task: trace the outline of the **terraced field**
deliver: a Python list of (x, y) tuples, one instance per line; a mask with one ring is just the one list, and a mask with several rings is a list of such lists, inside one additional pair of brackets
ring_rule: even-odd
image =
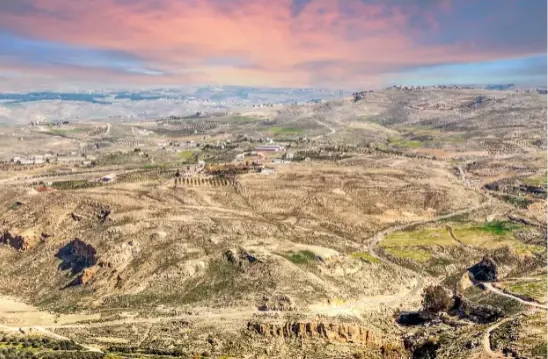
[(522, 260), (546, 253), (546, 246), (526, 243), (519, 239), (519, 233), (528, 229), (524, 225), (507, 221), (494, 221), (483, 223), (468, 221), (460, 221), (458, 222), (448, 222), (400, 232), (391, 233), (380, 244), (382, 250), (391, 257), (402, 260), (412, 268), (425, 270), (438, 275), (445, 274), (447, 270), (455, 271), (464, 269), (474, 264), (480, 258), (487, 253), (496, 253), (501, 250), (509, 250), (515, 258)]

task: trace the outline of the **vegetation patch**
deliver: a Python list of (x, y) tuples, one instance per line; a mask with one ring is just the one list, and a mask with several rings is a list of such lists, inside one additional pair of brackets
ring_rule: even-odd
[(479, 227), (482, 231), (498, 235), (502, 235), (520, 228), (522, 227), (520, 225), (509, 221), (492, 221), (484, 224), (483, 226)]
[(410, 249), (386, 248), (385, 251), (391, 255), (398, 258), (410, 259), (411, 260), (420, 263), (425, 263), (429, 261), (432, 257), (431, 252), (423, 249), (414, 248)]
[(64, 190), (79, 189), (96, 187), (101, 186), (101, 182), (92, 182), (85, 180), (71, 180), (69, 181), (62, 181), (54, 182), (52, 183), (52, 187), (60, 190)]
[(547, 342), (543, 342), (534, 346), (531, 351), (531, 353), (535, 356), (541, 357), (543, 358), (547, 357), (548, 353), (547, 346)]
[(313, 252), (306, 250), (302, 251), (300, 251), (291, 253), (287, 258), (293, 263), (299, 265), (307, 264), (312, 261), (316, 261), (316, 256)]
[(459, 244), (454, 240), (453, 240), (446, 228), (428, 228), (417, 230), (407, 231), (391, 233), (381, 242), (381, 246), (387, 248), (407, 247), (430, 246), (436, 245), (443, 246), (454, 246)]
[(144, 167), (142, 168), (147, 169), (160, 169), (166, 167), (164, 164), (146, 164), (142, 166)]
[(380, 124), (380, 121), (377, 119), (370, 116), (365, 115), (361, 115), (363, 116), (360, 116), (356, 119), (358, 123), (359, 122), (369, 123), (376, 124)]
[(407, 140), (399, 138), (390, 138), (389, 141), (390, 145), (393, 146), (401, 148), (417, 148), (421, 147), (423, 143), (421, 141), (413, 140)]
[(4, 358), (9, 359), (14, 358), (45, 359), (67, 359), (71, 358), (94, 359), (103, 358), (105, 354), (86, 351), (81, 346), (72, 341), (64, 340), (56, 340), (45, 337), (18, 337), (4, 336), (0, 338), (0, 358)]
[(534, 177), (530, 177), (523, 180), (524, 183), (531, 186), (546, 187), (547, 187), (547, 177), (545, 176), (532, 176)]
[(186, 161), (192, 158), (193, 154), (193, 151), (189, 150), (185, 150), (185, 151), (178, 152), (178, 155), (181, 160)]
[(273, 127), (269, 130), (275, 135), (286, 135), (297, 134), (301, 134), (305, 131), (304, 130), (296, 128), (290, 127)]
[(484, 291), (474, 286), (468, 288), (463, 291), (463, 297), (472, 303), (478, 305), (487, 305), (501, 309), (506, 316), (510, 316), (519, 312), (523, 310), (525, 306), (519, 302), (512, 298), (503, 297), (497, 294), (493, 293), (489, 291)]
[(453, 232), (456, 238), (462, 243), (480, 248), (491, 249), (506, 247), (510, 248), (515, 254), (527, 256), (537, 253), (544, 253), (547, 247), (536, 245), (525, 244), (514, 237), (514, 232), (525, 227), (523, 225), (507, 221), (492, 221), (484, 224), (461, 225), (453, 227)]
[(260, 121), (261, 119), (255, 117), (239, 115), (238, 116), (234, 116), (233, 115), (232, 120), (239, 123), (252, 123)]
[(541, 299), (546, 298), (546, 294), (548, 290), (546, 279), (545, 280), (516, 283), (510, 285), (506, 287), (506, 290), (514, 294), (519, 295), (524, 295), (534, 299)]
[(367, 252), (356, 252), (352, 253), (352, 258), (368, 262), (373, 264), (377, 264), (381, 262), (379, 259), (373, 256)]
[(519, 208), (523, 209), (527, 209), (529, 205), (533, 203), (534, 201), (524, 197), (520, 197), (509, 195), (505, 195), (501, 197), (505, 202), (509, 203)]

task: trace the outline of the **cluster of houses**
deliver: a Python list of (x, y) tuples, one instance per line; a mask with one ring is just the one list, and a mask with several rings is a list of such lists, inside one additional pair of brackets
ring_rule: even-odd
[(194, 148), (201, 146), (200, 145), (200, 144), (196, 142), (191, 140), (186, 140), (188, 141), (175, 142), (171, 142), (167, 143), (167, 142), (162, 143), (158, 143), (158, 147), (162, 149), (167, 149), (170, 147)]
[(76, 152), (71, 152), (69, 153), (64, 153), (50, 154), (40, 155), (20, 156), (16, 156), (10, 159), (10, 163), (16, 164), (27, 165), (31, 165), (48, 163), (63, 164), (71, 164), (85, 166), (92, 166), (93, 162), (97, 159), (95, 156), (84, 156)]

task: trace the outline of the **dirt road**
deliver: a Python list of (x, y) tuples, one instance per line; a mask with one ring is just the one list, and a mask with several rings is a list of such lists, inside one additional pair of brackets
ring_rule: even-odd
[(490, 337), (492, 332), (498, 328), (502, 325), (516, 318), (518, 316), (513, 316), (504, 319), (496, 323), (488, 328), (485, 332), (482, 338), (482, 343), (484, 351), (489, 357), (494, 358), (506, 358), (500, 353), (496, 352), (492, 350), (491, 345)]
[(321, 138), (326, 136), (330, 136), (336, 133), (336, 129), (335, 129), (324, 123), (318, 120), (316, 120), (316, 124), (317, 123), (322, 126), (326, 128), (331, 132), (327, 134), (323, 134), (315, 137), (313, 140), (317, 140)]
[[(13, 327), (2, 325), (0, 325), (0, 330), (7, 332), (28, 333), (39, 332), (48, 337), (54, 338), (58, 340), (67, 341), (71, 341), (71, 339), (69, 338), (52, 332), (43, 327)], [(79, 345), (88, 351), (103, 353), (100, 349), (79, 343), (74, 342)]]
[(537, 303), (524, 300), (516, 296), (506, 293), (499, 289), (494, 287), (491, 283), (482, 283), (485, 288), (489, 291), (495, 294), (508, 298), (515, 300), (525, 305), (545, 310), (548, 310), (548, 306)]

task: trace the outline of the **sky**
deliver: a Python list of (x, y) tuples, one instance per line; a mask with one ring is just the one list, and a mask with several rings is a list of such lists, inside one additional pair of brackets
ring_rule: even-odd
[(108, 86), (175, 86), (191, 84), (215, 84), (278, 87), (320, 87), (338, 89), (365, 89), (397, 84), (441, 84), (506, 83), (547, 85), (547, 0), (0, 0), (0, 82), (75, 86), (93, 83)]

